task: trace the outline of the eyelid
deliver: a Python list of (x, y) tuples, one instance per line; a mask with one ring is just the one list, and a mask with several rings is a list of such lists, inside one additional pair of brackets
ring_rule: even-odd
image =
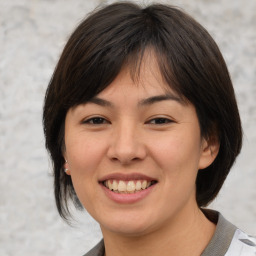
[[(82, 118), (81, 124), (96, 125), (96, 126), (100, 125), (109, 124), (111, 123), (107, 118), (101, 115), (91, 115), (93, 116), (89, 116), (83, 119)], [(145, 124), (154, 125), (167, 125), (171, 123), (175, 123), (176, 121), (175, 122), (174, 118), (167, 116), (153, 116), (149, 118), (148, 119), (145, 123)], [(98, 119), (102, 119), (102, 123), (91, 123), (89, 122), (94, 120), (95, 118), (95, 122)], [(157, 121), (155, 120), (160, 120), (164, 121), (165, 120), (167, 122), (159, 123), (152, 123), (152, 121)]]
[[(92, 115), (94, 116), (90, 116), (85, 118), (81, 121), (81, 124), (95, 125), (99, 125), (108, 124), (111, 122), (109, 121), (108, 121), (106, 117), (99, 115)], [(88, 123), (94, 119), (101, 119), (105, 122), (104, 123), (100, 123), (98, 124)]]
[(152, 117), (148, 119), (145, 123), (148, 124), (152, 124), (151, 122), (155, 120), (160, 120), (160, 119), (168, 121), (166, 123), (162, 123), (158, 124), (154, 123), (153, 125), (167, 125), (171, 123), (176, 123), (176, 122), (173, 118), (164, 116), (154, 116), (156, 117)]

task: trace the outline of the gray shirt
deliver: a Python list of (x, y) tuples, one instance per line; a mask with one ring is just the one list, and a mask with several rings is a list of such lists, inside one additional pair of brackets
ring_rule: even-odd
[[(206, 248), (200, 256), (256, 256), (256, 242), (255, 238), (249, 236), (240, 230), (235, 226), (228, 221), (219, 213), (215, 211), (209, 210), (202, 210), (208, 219), (217, 224), (215, 232), (211, 240)], [(102, 239), (96, 246), (83, 256), (104, 256), (105, 251), (104, 242)]]

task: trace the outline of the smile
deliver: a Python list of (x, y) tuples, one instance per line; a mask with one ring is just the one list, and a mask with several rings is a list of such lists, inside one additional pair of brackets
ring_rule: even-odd
[(98, 181), (107, 197), (116, 203), (121, 204), (131, 204), (136, 203), (141, 201), (155, 191), (155, 188), (158, 182), (155, 178), (139, 173), (131, 173), (127, 174), (121, 173), (114, 173), (101, 177)]
[(156, 183), (156, 181), (138, 180), (122, 180), (108, 179), (110, 180), (105, 180), (103, 183), (104, 186), (110, 190), (116, 193), (128, 194), (135, 193), (142, 191), (148, 188)]

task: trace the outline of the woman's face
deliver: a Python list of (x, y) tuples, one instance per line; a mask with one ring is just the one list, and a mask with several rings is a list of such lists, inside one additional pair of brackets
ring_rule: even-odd
[(66, 150), (64, 155), (68, 162), (68, 175), (70, 175), (77, 195), (85, 208), (100, 224), (103, 231), (113, 232), (126, 235), (134, 235), (145, 234), (173, 224), (179, 218), (186, 219), (193, 210), (197, 209), (195, 194), (195, 182), (198, 170), (207, 167), (214, 159), (210, 152), (209, 145), (200, 135), (200, 130), (195, 108), (191, 104), (183, 102), (163, 81), (155, 61), (145, 62), (141, 69), (139, 80), (134, 83), (129, 74), (129, 69), (123, 69), (117, 77), (108, 87), (89, 102), (69, 110), (66, 117), (65, 126), (65, 140)]

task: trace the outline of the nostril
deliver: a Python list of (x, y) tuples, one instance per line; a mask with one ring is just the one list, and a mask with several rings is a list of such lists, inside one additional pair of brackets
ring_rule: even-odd
[(110, 160), (114, 162), (119, 162), (123, 164), (123, 165), (127, 165), (134, 162), (142, 160), (138, 157), (131, 157), (125, 156), (127, 157), (121, 156), (117, 157), (111, 157)]
[[(146, 155), (146, 151), (144, 143), (143, 143), (138, 140), (133, 138), (132, 135), (123, 134), (123, 133), (118, 136), (118, 132), (113, 138), (109, 138), (112, 140), (109, 146), (107, 153), (107, 157), (113, 161), (118, 161), (123, 164), (127, 164), (131, 162), (137, 161), (143, 159)], [(126, 130), (128, 129), (124, 129), (122, 130)], [(128, 132), (123, 132), (126, 133)]]

